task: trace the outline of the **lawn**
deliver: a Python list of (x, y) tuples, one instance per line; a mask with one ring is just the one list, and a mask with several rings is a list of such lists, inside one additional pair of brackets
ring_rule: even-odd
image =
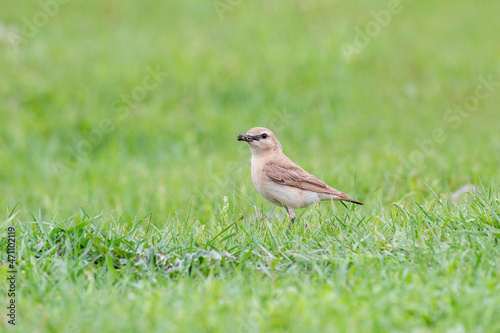
[[(490, 0), (474, 3), (450, 1), (247, 1), (227, 0), (158, 2), (86, 1), (47, 0), (15, 3), (0, 0), (0, 261), (0, 331), (29, 332), (500, 332), (500, 79), (500, 1)], [(298, 221), (288, 234), (286, 212), (261, 198), (250, 179), (250, 149), (235, 137), (255, 126), (273, 129), (290, 159), (331, 185), (366, 204), (358, 207), (326, 202), (297, 211)], [(454, 200), (451, 194), (471, 182), (478, 190)], [(9, 323), (7, 306), (15, 301), (15, 327)], [(9, 261), (9, 243), (15, 230), (15, 261)], [(15, 268), (15, 296), (9, 296), (11, 266)]]

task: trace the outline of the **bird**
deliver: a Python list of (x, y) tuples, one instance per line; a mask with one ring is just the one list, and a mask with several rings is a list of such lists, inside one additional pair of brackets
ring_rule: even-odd
[(294, 209), (306, 207), (321, 201), (327, 201), (332, 200), (350, 202), (359, 205), (363, 205), (363, 203), (349, 198), (348, 195), (331, 187), (319, 179), (307, 172), (297, 165), (282, 152), (282, 146), (272, 131), (263, 127), (253, 127), (245, 134), (237, 136), (237, 140), (247, 142), (250, 148), (252, 154), (251, 159), (251, 175), (252, 181), (256, 189), (265, 199), (278, 206), (285, 208), (290, 219), (289, 229), (295, 221), (295, 214)]

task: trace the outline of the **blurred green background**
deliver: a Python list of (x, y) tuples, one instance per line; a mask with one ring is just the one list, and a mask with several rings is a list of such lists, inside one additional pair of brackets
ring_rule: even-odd
[[(396, 13), (386, 16), (394, 1), (242, 1), (232, 0), (184, 1), (50, 0), (13, 2), (0, 0), (0, 205), (5, 215), (18, 214), (1, 225), (0, 232), (5, 235), (7, 226), (14, 225), (18, 233), (18, 320), (26, 332), (234, 331), (237, 320), (242, 331), (411, 331), (494, 331), (499, 329), (498, 244), (498, 176), (500, 168), (500, 38), (500, 1), (401, 1)], [(278, 137), (286, 154), (296, 163), (339, 190), (366, 203), (354, 212), (325, 203), (307, 210), (291, 235), (284, 232), (281, 208), (272, 219), (260, 218), (275, 208), (259, 196), (250, 179), (250, 150), (235, 138), (255, 126), (269, 127)], [(432, 191), (443, 199), (469, 181), (490, 191), (488, 195), (457, 206), (436, 200)], [(346, 48), (358, 45), (356, 54), (346, 56)], [(7, 279), (1, 278), (0, 289), (7, 290)], [(155, 229), (147, 225), (150, 211)], [(254, 313), (262, 318), (254, 327)], [(8, 302), (2, 290), (0, 304)], [(8, 273), (2, 263), (0, 277)]]
[[(73, 214), (79, 206), (134, 215), (139, 209), (154, 210), (159, 218), (185, 210), (191, 200), (200, 218), (208, 218), (220, 197), (242, 191), (257, 203), (262, 202), (252, 185), (249, 173), (249, 149), (234, 138), (255, 125), (274, 129), (286, 152), (295, 162), (337, 188), (366, 201), (368, 210), (400, 200), (431, 198), (430, 192), (420, 181), (427, 183), (438, 193), (447, 193), (469, 181), (489, 183), (497, 177), (500, 163), (499, 104), (500, 87), (485, 100), (456, 129), (443, 119), (446, 111), (473, 94), (481, 76), (500, 82), (499, 2), (401, 1), (400, 10), (358, 54), (347, 60), (341, 47), (353, 43), (359, 30), (374, 19), (372, 12), (387, 10), (389, 1), (304, 1), (169, 1), (97, 1), (60, 3), (53, 0), (45, 8), (38, 2), (2, 3), (3, 38), (0, 47), (0, 165), (1, 201), (5, 209), (18, 203), (48, 216)], [(427, 140), (435, 128), (442, 128), (448, 138), (413, 166), (400, 170), (401, 161), (419, 149), (415, 140)], [(123, 96), (130, 96), (148, 74), (147, 67), (167, 74), (160, 83), (124, 111)], [(103, 120), (113, 129), (105, 133), (99, 130)], [(12, 44), (12, 31), (25, 39)], [(381, 189), (367, 199), (369, 193), (382, 185)]]

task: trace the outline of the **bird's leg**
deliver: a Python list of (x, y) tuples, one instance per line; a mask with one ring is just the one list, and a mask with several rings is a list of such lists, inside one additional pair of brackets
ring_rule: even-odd
[(290, 221), (289, 228), (290, 230), (292, 225), (295, 221), (295, 214), (293, 209), (289, 207), (286, 207), (287, 212), (291, 222)]

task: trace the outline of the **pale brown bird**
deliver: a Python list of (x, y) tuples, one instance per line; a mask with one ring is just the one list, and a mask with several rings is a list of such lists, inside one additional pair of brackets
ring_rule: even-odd
[(322, 181), (307, 172), (290, 160), (282, 151), (281, 145), (276, 138), (273, 132), (266, 128), (260, 127), (251, 128), (245, 135), (240, 135), (237, 137), (238, 141), (247, 141), (252, 153), (251, 162), (251, 174), (252, 180), (258, 192), (265, 198), (275, 205), (281, 206), (286, 209), (292, 224), (295, 220), (295, 216), (294, 209), (306, 207), (320, 201), (333, 200), (351, 202), (360, 205), (364, 205), (361, 202), (348, 198), (347, 194), (339, 191), (329, 186)]

